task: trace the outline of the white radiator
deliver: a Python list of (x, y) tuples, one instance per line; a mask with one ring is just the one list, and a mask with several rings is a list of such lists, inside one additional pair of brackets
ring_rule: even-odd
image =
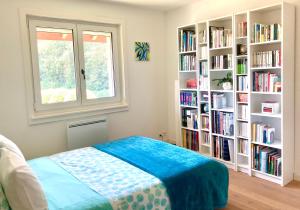
[(102, 119), (98, 119), (86, 121), (81, 121), (70, 123), (67, 127), (67, 138), (68, 140), (67, 145), (69, 150), (85, 147), (90, 146), (94, 144), (103, 143), (108, 140), (107, 127), (107, 122), (106, 118), (100, 118)]

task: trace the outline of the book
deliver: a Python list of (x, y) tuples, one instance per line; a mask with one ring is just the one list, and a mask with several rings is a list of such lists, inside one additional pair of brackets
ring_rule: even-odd
[(234, 126), (233, 113), (224, 112), (218, 111), (212, 111), (212, 132), (216, 134), (226, 135), (229, 136), (233, 136), (234, 134)]
[(237, 37), (246, 37), (247, 35), (247, 21), (243, 21), (239, 23), (238, 22)]
[(183, 71), (189, 71), (196, 70), (196, 56), (194, 55), (180, 55), (180, 70)]
[(248, 86), (249, 88), (248, 83), (248, 77), (246, 76), (237, 76), (237, 90), (240, 91), (248, 91)]
[(253, 52), (252, 56), (253, 58), (253, 67), (281, 67), (281, 50), (279, 49), (280, 50), (265, 51)]
[(249, 154), (248, 147), (248, 141), (247, 139), (239, 138), (238, 151), (239, 153), (247, 155)]
[(213, 153), (214, 157), (225, 160), (226, 161), (233, 161), (234, 158), (233, 153), (233, 144), (232, 140), (225, 138), (221, 137), (213, 136)]
[(179, 41), (180, 45), (179, 48), (180, 52), (184, 52), (197, 50), (196, 49), (196, 35), (194, 31), (192, 30), (185, 30), (181, 29), (179, 35)]
[(228, 69), (232, 68), (232, 54), (228, 54), (226, 55), (222, 55), (212, 56), (211, 59), (211, 69)]
[(192, 106), (197, 106), (198, 102), (197, 104), (197, 92), (193, 91), (181, 91), (180, 94), (180, 103), (181, 105)]
[(269, 125), (262, 123), (254, 122), (256, 123), (252, 123), (252, 141), (255, 142), (267, 144), (273, 144), (275, 140), (275, 128), (274, 128)]
[(258, 145), (252, 145), (252, 149), (251, 147), (253, 157), (252, 166), (253, 169), (257, 170), (276, 176), (281, 176), (281, 151), (277, 149), (272, 148)]
[(183, 146), (188, 149), (190, 149), (194, 151), (199, 151), (199, 141), (198, 132), (196, 131), (192, 131), (184, 129), (182, 129), (182, 134)]
[(252, 43), (257, 43), (270, 41), (279, 40), (281, 39), (281, 25), (277, 23), (273, 24), (267, 24), (255, 23), (253, 24), (252, 39)]
[(182, 120), (181, 118), (182, 124), (182, 126), (185, 127), (193, 129), (198, 129), (198, 113), (196, 109), (192, 109), (184, 108), (181, 110), (182, 112), (181, 116)]
[(230, 29), (226, 29), (223, 27), (219, 27), (211, 26), (209, 27), (210, 35), (210, 48), (231, 47), (229, 46), (232, 46), (232, 30)]
[(237, 74), (247, 74), (247, 59), (238, 59), (237, 62)]
[(256, 72), (253, 72), (253, 91), (262, 92), (279, 92), (282, 90), (280, 89), (276, 89), (275, 87), (277, 83), (281, 83), (281, 79), (279, 74), (273, 73), (269, 71), (267, 72), (263, 71), (265, 72), (254, 71)]

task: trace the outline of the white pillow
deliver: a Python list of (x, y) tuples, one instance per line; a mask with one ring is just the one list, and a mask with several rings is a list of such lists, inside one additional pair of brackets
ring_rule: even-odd
[(4, 191), (11, 208), (14, 210), (47, 210), (48, 208), (46, 199), (43, 191), (36, 177), (33, 173), (31, 169), (28, 165), (26, 161), (17, 154), (6, 148), (0, 148), (0, 182), (4, 189)]
[(25, 160), (25, 159), (21, 151), (16, 144), (12, 142), (12, 141), (8, 139), (4, 136), (0, 134), (0, 148), (4, 148), (2, 147), (6, 148), (11, 151), (14, 152), (20, 156), (21, 158)]

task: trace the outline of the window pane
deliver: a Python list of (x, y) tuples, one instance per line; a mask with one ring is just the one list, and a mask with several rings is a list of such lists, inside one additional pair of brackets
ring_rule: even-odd
[(42, 104), (48, 104), (66, 102), (72, 101), (76, 101), (76, 91), (75, 68), (74, 60), (73, 37), (73, 30), (46, 28), (36, 28), (38, 56), (40, 79), (41, 92), (42, 100)]
[(95, 99), (105, 97), (112, 97), (115, 95), (114, 90), (113, 66), (112, 51), (112, 39), (111, 33), (99, 32), (85, 31), (83, 32), (84, 52), (85, 69), (86, 81), (86, 91), (87, 99)]

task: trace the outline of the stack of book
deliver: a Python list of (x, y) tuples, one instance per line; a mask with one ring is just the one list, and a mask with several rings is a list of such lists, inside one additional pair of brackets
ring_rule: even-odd
[(199, 82), (200, 90), (208, 90), (209, 84), (209, 80), (207, 76), (204, 76), (200, 75), (199, 78)]
[(199, 147), (198, 132), (196, 131), (192, 131), (184, 129), (182, 129), (183, 145), (185, 148), (190, 149), (195, 151), (199, 151)]
[(202, 46), (204, 47), (200, 47), (199, 52), (200, 50), (200, 57), (198, 58), (203, 59), (207, 59), (207, 46)]
[(211, 68), (214, 69), (228, 69), (232, 68), (232, 54), (226, 54), (228, 55), (224, 55), (212, 56), (211, 59)]
[(207, 76), (208, 75), (208, 71), (207, 64), (206, 62), (199, 62), (199, 71), (200, 75)]
[(238, 59), (237, 62), (237, 74), (247, 74), (247, 59)]
[(275, 24), (268, 25), (266, 24), (254, 23), (253, 30), (252, 38), (252, 42), (256, 43), (263, 42), (271, 41), (276, 40), (280, 40), (280, 34), (281, 28), (280, 24), (275, 23)]
[(205, 129), (209, 129), (209, 117), (207, 116), (202, 116), (202, 128)]
[(196, 56), (194, 55), (181, 55), (180, 58), (181, 59), (180, 62), (180, 69), (181, 71), (185, 71), (196, 70)]
[(248, 91), (248, 77), (246, 76), (238, 76), (237, 79), (238, 87), (237, 85), (237, 90), (240, 91)]
[(271, 148), (258, 145), (253, 145), (252, 150), (253, 159), (252, 166), (255, 169), (263, 172), (266, 173), (277, 176), (281, 176), (281, 166), (282, 162), (281, 153), (279, 150)]
[(188, 128), (194, 129), (198, 129), (198, 114), (196, 109), (182, 109), (182, 126)]
[(266, 124), (262, 123), (252, 123), (252, 141), (255, 142), (267, 144), (272, 144), (274, 143), (275, 135), (275, 128), (272, 127)]
[(244, 122), (239, 122), (238, 127), (238, 132), (240, 137), (248, 138), (248, 123)]
[(239, 139), (238, 152), (242, 154), (248, 155), (248, 147), (249, 149), (248, 144), (248, 140), (244, 139)]
[(238, 118), (243, 120), (247, 120), (248, 118), (248, 110), (249, 112), (248, 107), (248, 105), (243, 105), (239, 104), (238, 107)]
[(224, 29), (224, 27), (218, 27), (210, 26), (210, 47), (213, 48), (228, 47), (232, 46), (232, 30), (230, 29)]
[(280, 67), (281, 65), (281, 50), (274, 50), (272, 51), (254, 52), (253, 55), (253, 67)]
[(208, 132), (202, 132), (202, 144), (210, 145), (210, 141), (209, 134)]
[(213, 93), (212, 96), (212, 107), (216, 109), (226, 108), (227, 106), (227, 101), (224, 93)]
[(240, 37), (246, 37), (247, 35), (247, 22), (245, 21), (243, 21), (238, 24), (237, 36)]
[(192, 106), (197, 106), (198, 102), (197, 104), (197, 93), (194, 91), (181, 91), (180, 94), (180, 103), (181, 105)]
[(222, 135), (233, 136), (234, 134), (234, 117), (233, 113), (224, 112), (216, 111), (212, 111), (212, 132), (216, 134), (220, 134)]
[(206, 43), (207, 37), (207, 35), (206, 30), (200, 30), (199, 33), (199, 43), (201, 44), (202, 43)]
[(268, 72), (253, 72), (253, 91), (266, 92), (281, 92), (281, 80), (279, 75), (274, 73)]
[(196, 35), (194, 31), (182, 30), (180, 32), (179, 42), (180, 44), (180, 52), (192, 51), (196, 50)]
[(233, 161), (234, 158), (233, 153), (233, 144), (232, 140), (226, 138), (218, 137), (214, 136), (213, 139), (213, 149), (214, 157), (225, 160), (226, 161)]

